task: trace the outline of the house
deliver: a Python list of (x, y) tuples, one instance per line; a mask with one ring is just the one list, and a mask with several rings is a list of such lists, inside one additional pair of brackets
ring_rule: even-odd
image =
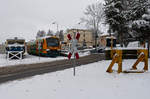
[(74, 37), (74, 33), (80, 32), (78, 33), (80, 33), (80, 37), (78, 42), (78, 46), (81, 47), (90, 47), (94, 45), (95, 43), (94, 42), (95, 38), (94, 40), (93, 37), (92, 31), (84, 29), (70, 29), (66, 31), (68, 32), (64, 34), (64, 41), (67, 42), (67, 43), (69, 47), (70, 42), (69, 44), (70, 40), (69, 42), (67, 35), (70, 34), (71, 34), (72, 38)]
[[(110, 42), (111, 44), (110, 40), (107, 39), (111, 39), (112, 38), (114, 43), (113, 46), (117, 45), (116, 44), (116, 38), (113, 33), (112, 35), (111, 33), (111, 37), (110, 34), (106, 33), (105, 33), (101, 35), (100, 34), (98, 41), (99, 39), (98, 43), (99, 41), (99, 46), (105, 48), (107, 46), (108, 47), (109, 46), (110, 48)], [(108, 43), (109, 43), (109, 44), (108, 45)]]

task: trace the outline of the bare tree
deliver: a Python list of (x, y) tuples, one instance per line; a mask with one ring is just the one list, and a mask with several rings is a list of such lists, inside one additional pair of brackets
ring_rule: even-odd
[(58, 37), (59, 37), (60, 31), (56, 31), (55, 36)]
[(57, 31), (55, 35), (57, 37), (61, 40), (59, 41), (63, 41), (64, 39), (64, 37), (63, 30), (59, 30), (61, 31)]
[(95, 48), (97, 45), (97, 40), (98, 34), (100, 31), (99, 26), (100, 28), (100, 25), (104, 18), (104, 8), (103, 10), (104, 7), (102, 3), (98, 2), (97, 3), (89, 5), (87, 7), (84, 13), (85, 15), (85, 17), (81, 18), (81, 22), (84, 22), (86, 24), (87, 28), (91, 29), (93, 32), (93, 36), (95, 39)]
[(37, 38), (46, 36), (46, 32), (43, 30), (40, 31), (40, 29), (37, 33), (36, 39)]
[(61, 41), (64, 41), (64, 37), (63, 30), (60, 30), (59, 37)]
[(49, 29), (47, 35), (48, 36), (53, 36), (53, 31)]

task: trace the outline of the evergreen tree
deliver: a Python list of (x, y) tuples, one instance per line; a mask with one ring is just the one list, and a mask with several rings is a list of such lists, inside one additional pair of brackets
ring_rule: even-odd
[(143, 41), (149, 40), (150, 38), (150, 11), (146, 12), (148, 13), (142, 15), (142, 18), (137, 20), (133, 21), (132, 26), (133, 31), (135, 31), (134, 34), (138, 40)]
[(122, 47), (123, 45), (123, 44), (125, 41), (125, 37), (127, 36), (127, 32), (128, 28), (127, 29), (128, 25), (127, 27), (128, 20), (128, 16), (127, 18), (128, 13), (124, 7), (124, 5), (122, 1), (123, 0), (105, 0), (105, 11), (106, 19), (106, 23), (110, 25), (109, 26), (110, 31), (112, 31), (117, 35), (117, 39), (118, 38), (121, 45)]
[(60, 30), (59, 36), (60, 40), (60, 41), (64, 41), (64, 37), (63, 30)]
[[(131, 7), (132, 9), (131, 8), (132, 14), (131, 12), (132, 26), (132, 31), (134, 31), (133, 33), (138, 40), (142, 43), (143, 43), (147, 42), (148, 52), (150, 48), (150, 40), (149, 42), (150, 36), (150, 1), (148, 0), (140, 0), (138, 1), (137, 1), (133, 4), (135, 5)], [(150, 58), (150, 55), (149, 56)]]
[(60, 31), (56, 31), (55, 36), (58, 37), (59, 37)]
[(133, 13), (131, 14), (132, 18), (132, 30), (134, 31), (134, 35), (137, 36), (135, 37), (142, 41), (145, 40), (147, 40), (149, 38), (150, 26), (150, 12), (148, 8), (150, 7), (150, 5), (148, 1), (149, 0), (138, 0), (140, 1), (136, 2), (136, 6), (133, 7), (132, 10)]
[(129, 16), (130, 14), (130, 20), (134, 21), (135, 20), (141, 19), (143, 14), (145, 14), (147, 10), (149, 5), (148, 0), (131, 0), (133, 1), (129, 4), (131, 5), (128, 5), (130, 9), (127, 10), (130, 10)]

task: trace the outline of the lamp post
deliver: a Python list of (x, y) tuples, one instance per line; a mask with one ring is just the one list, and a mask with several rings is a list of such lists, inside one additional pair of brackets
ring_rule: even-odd
[(58, 27), (58, 23), (57, 22), (53, 22), (52, 24), (56, 24), (57, 28), (57, 31), (59, 31)]
[[(82, 43), (82, 47), (85, 47), (86, 45), (86, 41), (85, 34), (86, 30), (83, 30), (83, 38)], [(79, 22), (78, 24), (81, 28), (81, 26), (83, 22)]]
[(88, 46), (86, 45), (86, 41), (85, 38), (86, 40), (85, 35), (85, 31), (84, 29), (84, 33), (83, 37), (84, 35), (83, 43), (83, 47), (84, 47)]

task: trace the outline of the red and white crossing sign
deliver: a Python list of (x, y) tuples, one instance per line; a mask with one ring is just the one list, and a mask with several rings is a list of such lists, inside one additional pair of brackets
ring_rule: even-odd
[(71, 48), (68, 55), (68, 59), (71, 59), (72, 54), (74, 54), (77, 60), (78, 58), (79, 60), (79, 55), (77, 49), (77, 44), (80, 37), (80, 35), (81, 34), (77, 33), (75, 38), (72, 38), (70, 34), (67, 35), (68, 39), (69, 39), (71, 44)]

